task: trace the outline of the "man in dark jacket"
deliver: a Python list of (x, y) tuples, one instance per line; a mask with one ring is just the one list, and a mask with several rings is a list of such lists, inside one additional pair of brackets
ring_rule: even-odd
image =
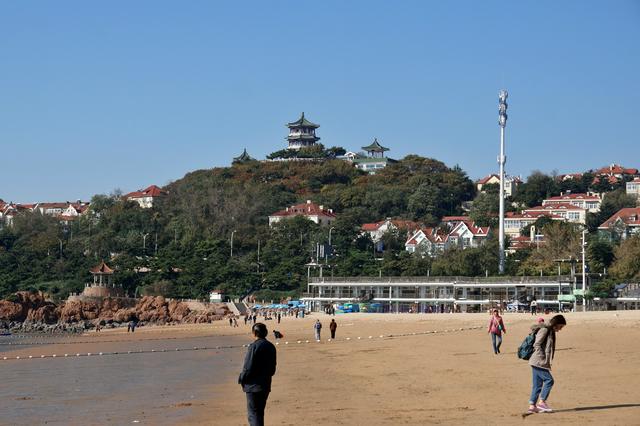
[(265, 339), (268, 333), (265, 323), (257, 323), (253, 325), (252, 330), (255, 340), (249, 347), (245, 359), (242, 371), (237, 382), (242, 385), (243, 390), (246, 394), (247, 402), (248, 420), (250, 426), (264, 426), (264, 413), (271, 386), (272, 377), (275, 373), (276, 369), (276, 350), (274, 345)]

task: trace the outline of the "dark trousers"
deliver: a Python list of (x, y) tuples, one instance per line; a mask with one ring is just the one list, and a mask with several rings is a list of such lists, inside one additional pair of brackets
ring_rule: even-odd
[(498, 335), (494, 333), (491, 333), (492, 342), (494, 353), (496, 354), (500, 353), (500, 347), (502, 342), (502, 338), (501, 335)]
[(330, 330), (331, 332), (331, 339), (335, 339), (335, 336), (336, 330)]
[(266, 404), (268, 398), (269, 392), (246, 392), (247, 403), (248, 421), (250, 426), (264, 426), (264, 415)]

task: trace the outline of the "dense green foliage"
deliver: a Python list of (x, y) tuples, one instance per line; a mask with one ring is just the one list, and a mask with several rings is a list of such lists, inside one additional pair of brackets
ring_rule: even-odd
[[(0, 230), (0, 298), (20, 289), (39, 289), (59, 298), (80, 290), (90, 278), (88, 269), (103, 260), (117, 269), (116, 279), (130, 295), (161, 294), (172, 297), (202, 298), (215, 287), (231, 295), (242, 296), (254, 290), (271, 299), (286, 295), (294, 296), (304, 290), (308, 273), (317, 277), (323, 264), (322, 273), (344, 276), (493, 275), (497, 274), (498, 245), (494, 235), (483, 247), (463, 250), (450, 250), (433, 258), (413, 255), (405, 251), (406, 234), (400, 231), (390, 232), (383, 237), (385, 252), (379, 253), (368, 235), (361, 234), (361, 225), (390, 217), (408, 219), (431, 225), (437, 225), (443, 215), (461, 215), (463, 203), (476, 199), (471, 215), (481, 224), (493, 224), (497, 207), (497, 191), (489, 186), (486, 194), (476, 196), (473, 183), (459, 167), (450, 168), (438, 160), (409, 156), (371, 176), (340, 160), (273, 162), (250, 161), (237, 163), (231, 167), (194, 171), (166, 187), (168, 194), (149, 209), (142, 209), (136, 203), (123, 201), (119, 195), (96, 195), (92, 200), (89, 212), (66, 226), (53, 218), (34, 213), (21, 213), (15, 217), (14, 225)], [(548, 243), (536, 250), (519, 252), (508, 257), (507, 274), (555, 273), (557, 257), (578, 256), (580, 232), (572, 226), (541, 220), (536, 226), (544, 233)], [(615, 249), (615, 242), (593, 238), (589, 239), (589, 261), (595, 273), (609, 268), (623, 277), (638, 277), (638, 244), (625, 243), (625, 249)], [(269, 228), (268, 215), (307, 199), (336, 211), (338, 217), (329, 230), (301, 218), (283, 221)], [(563, 187), (548, 176), (536, 173), (513, 198), (526, 205), (534, 205)], [(604, 215), (632, 201), (618, 191), (608, 194), (603, 205)], [(338, 154), (334, 149), (321, 151), (327, 158)], [(318, 247), (324, 248), (324, 257), (318, 255)]]

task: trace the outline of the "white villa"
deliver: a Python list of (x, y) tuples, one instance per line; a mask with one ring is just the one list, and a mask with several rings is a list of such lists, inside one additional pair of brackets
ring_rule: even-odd
[(565, 204), (567, 203), (580, 208), (587, 210), (588, 212), (595, 213), (599, 212), (602, 201), (601, 197), (597, 194), (591, 193), (566, 193), (543, 200), (542, 206), (548, 206)]
[(297, 204), (280, 211), (276, 212), (269, 216), (269, 226), (270, 226), (284, 219), (290, 218), (298, 216), (303, 216), (317, 224), (324, 226), (329, 226), (335, 221), (336, 216), (332, 209), (325, 209), (324, 206), (313, 203), (309, 199), (305, 203)]

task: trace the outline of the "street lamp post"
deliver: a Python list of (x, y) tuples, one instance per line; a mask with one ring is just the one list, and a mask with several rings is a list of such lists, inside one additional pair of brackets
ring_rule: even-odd
[(142, 234), (143, 240), (143, 254), (146, 254), (146, 239), (149, 235), (149, 233), (144, 233)]
[(583, 312), (586, 312), (586, 273), (586, 247), (587, 245), (586, 240), (586, 235), (587, 231), (586, 229), (582, 231), (582, 296), (583, 304), (582, 308)]
[(500, 154), (498, 158), (500, 181), (499, 206), (499, 273), (504, 275), (505, 265), (504, 220), (504, 197), (505, 175), (504, 166), (506, 162), (505, 149), (505, 129), (508, 116), (506, 112), (508, 105), (506, 101), (508, 97), (508, 92), (502, 88), (499, 93), (499, 115), (500, 137)]

